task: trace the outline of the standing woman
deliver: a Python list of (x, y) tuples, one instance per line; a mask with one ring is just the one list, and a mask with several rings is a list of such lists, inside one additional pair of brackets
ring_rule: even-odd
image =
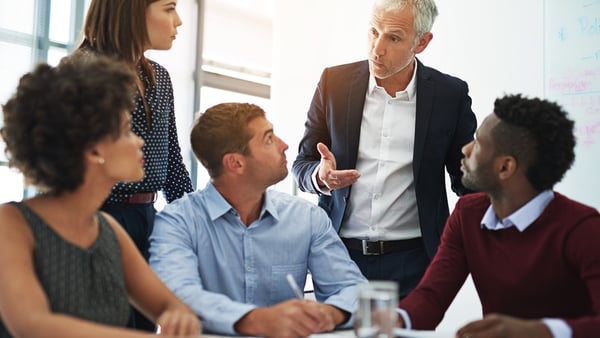
[(130, 315), (130, 302), (160, 325), (162, 334), (173, 336), (198, 335), (201, 329), (196, 315), (165, 286), (151, 269), (126, 233), (111, 216), (98, 210), (116, 182), (141, 180), (144, 176), (143, 141), (131, 131), (131, 118), (129, 112), (133, 107), (134, 79), (136, 74), (108, 57), (77, 55), (64, 59), (56, 68), (43, 63), (21, 78), (16, 93), (3, 105), (4, 119), (0, 134), (5, 143), (9, 165), (20, 170), (30, 184), (37, 186), (41, 192), (35, 197), (0, 205), (0, 337), (148, 337), (148, 332), (137, 332), (124, 328)]
[[(148, 238), (152, 231), (155, 213), (154, 203), (158, 191), (162, 191), (167, 201), (170, 202), (193, 190), (188, 172), (183, 162), (176, 129), (172, 83), (169, 74), (165, 68), (145, 57), (144, 52), (150, 49), (161, 50), (169, 50), (177, 34), (177, 29), (182, 23), (176, 9), (177, 0), (91, 0), (84, 28), (84, 39), (79, 47), (79, 51), (108, 55), (119, 59), (135, 70), (138, 75), (135, 108), (131, 113), (134, 133), (144, 140), (145, 177), (141, 182), (117, 184), (101, 209), (116, 218), (129, 234), (144, 257), (148, 260)], [(134, 327), (151, 330), (155, 327), (136, 312), (130, 325)]]

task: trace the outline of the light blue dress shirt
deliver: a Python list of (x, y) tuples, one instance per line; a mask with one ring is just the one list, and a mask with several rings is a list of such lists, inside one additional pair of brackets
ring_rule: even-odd
[[(353, 314), (357, 304), (357, 285), (367, 281), (350, 257), (326, 214), (322, 209), (306, 200), (273, 190), (266, 190), (263, 207), (258, 219), (248, 226), (244, 225), (235, 209), (225, 200), (212, 183), (208, 183), (204, 190), (195, 191), (171, 203), (156, 215), (153, 232), (150, 238), (150, 265), (171, 290), (195, 311), (201, 317), (205, 331), (235, 335), (234, 325), (241, 317), (256, 307), (270, 306), (296, 297), (286, 279), (287, 273), (291, 274), (302, 289), (308, 271), (312, 274), (316, 300), (333, 305)], [(342, 327), (352, 327), (351, 317)]]

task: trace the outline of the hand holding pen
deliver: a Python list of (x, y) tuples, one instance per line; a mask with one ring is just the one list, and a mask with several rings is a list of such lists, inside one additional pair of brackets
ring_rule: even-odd
[[(348, 320), (349, 314), (342, 311), (336, 307), (329, 304), (325, 304), (307, 300), (310, 304), (306, 304), (311, 306), (314, 304), (320, 309), (318, 309), (321, 314), (320, 319), (319, 332), (329, 331), (334, 329), (337, 325)], [(293, 291), (295, 295), (298, 299), (304, 300), (304, 295), (294, 278), (289, 272), (286, 276), (287, 281), (290, 287)]]
[(286, 275), (287, 282), (294, 293), (295, 297), (271, 306), (255, 308), (242, 317), (239, 321), (234, 324), (234, 328), (238, 333), (251, 336), (287, 337), (305, 337), (315, 333), (330, 331), (334, 329), (339, 324), (347, 320), (348, 314), (329, 304), (325, 304), (304, 298), (303, 292), (291, 274)]

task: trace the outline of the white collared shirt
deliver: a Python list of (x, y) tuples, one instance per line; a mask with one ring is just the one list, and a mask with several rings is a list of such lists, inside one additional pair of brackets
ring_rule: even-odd
[(341, 227), (340, 236), (348, 238), (357, 238), (375, 240), (391, 240), (415, 238), (421, 236), (414, 184), (413, 160), (416, 108), (416, 62), (412, 78), (405, 90), (397, 92), (392, 98), (383, 87), (377, 86), (375, 79), (371, 74), (362, 117), (356, 168), (362, 175), (353, 185), (346, 211), (345, 223)]
[(491, 205), (488, 208), (481, 221), (481, 227), (491, 230), (502, 230), (514, 226), (521, 232), (528, 228), (543, 212), (554, 197), (553, 191), (549, 190), (545, 190), (529, 201), (524, 205), (510, 215), (503, 219), (498, 219)]

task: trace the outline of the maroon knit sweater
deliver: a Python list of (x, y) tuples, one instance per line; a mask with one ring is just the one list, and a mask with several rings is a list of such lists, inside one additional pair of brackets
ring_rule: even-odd
[(523, 232), (519, 232), (515, 227), (497, 231), (481, 228), (480, 222), (490, 203), (489, 199), (484, 193), (465, 195), (458, 202), (445, 227), (438, 252), (417, 288), (400, 302), (399, 306), (408, 312), (414, 329), (434, 329), (442, 319), (445, 312), (470, 272), (482, 305), (483, 314), (498, 313), (528, 319), (557, 318), (564, 319), (573, 331), (573, 338), (600, 337), (600, 214), (594, 209), (569, 199), (558, 193), (538, 219)]

